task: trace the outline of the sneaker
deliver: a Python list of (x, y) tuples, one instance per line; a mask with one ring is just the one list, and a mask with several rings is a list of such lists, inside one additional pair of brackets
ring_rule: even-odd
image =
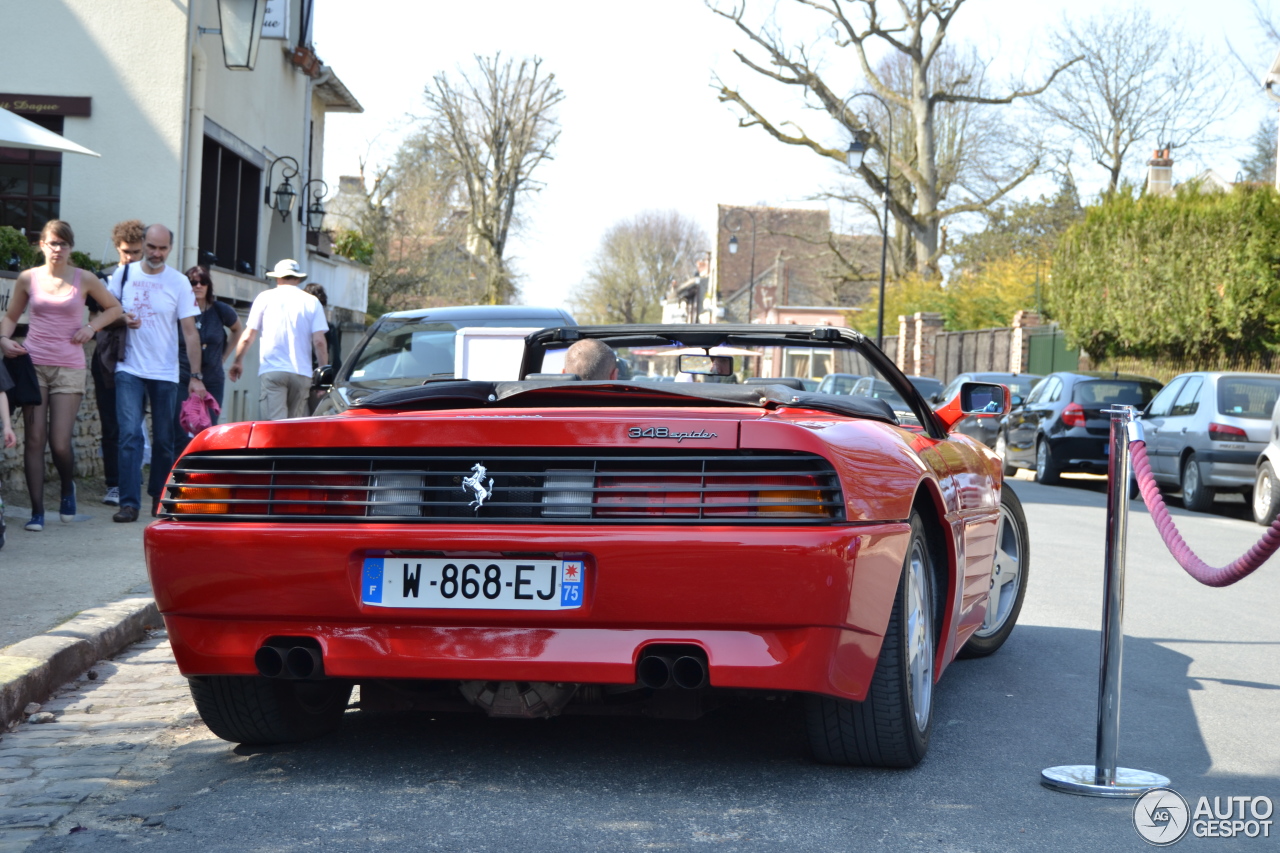
[(43, 530), (44, 524), (44, 517), (42, 513), (38, 515), (33, 515), (24, 526), (24, 530), (35, 532), (39, 532)]
[(119, 491), (119, 487), (110, 487), (107, 490), (102, 500), (102, 504), (113, 506), (119, 506), (120, 502)]
[(136, 522), (139, 515), (138, 507), (121, 506), (120, 510), (112, 516), (113, 522), (122, 523)]
[(60, 504), (60, 520), (65, 523), (74, 522), (76, 517), (76, 488), (73, 482), (73, 491), (71, 495), (62, 498)]

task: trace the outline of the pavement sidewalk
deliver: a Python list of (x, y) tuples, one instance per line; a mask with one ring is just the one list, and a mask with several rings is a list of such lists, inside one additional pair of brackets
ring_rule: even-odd
[(56, 502), (47, 505), (45, 530), (35, 533), (22, 530), (30, 514), (20, 476), (5, 489), (7, 541), (0, 553), (0, 698), (0, 729), (21, 716), (27, 703), (43, 701), (51, 692), (101, 659), (108, 658), (142, 638), (147, 627), (160, 627), (162, 623), (151, 597), (141, 542), (145, 523), (117, 524), (110, 519), (116, 508), (103, 505), (91, 482), (81, 482), (76, 522), (60, 522)]

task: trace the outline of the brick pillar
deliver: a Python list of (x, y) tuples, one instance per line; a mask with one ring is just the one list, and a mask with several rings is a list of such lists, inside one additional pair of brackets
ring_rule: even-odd
[(909, 354), (914, 352), (914, 339), (915, 325), (908, 321), (908, 317), (904, 315), (898, 315), (899, 327), (897, 349), (894, 360), (897, 367), (905, 373), (910, 373), (909, 367)]
[(1014, 373), (1024, 373), (1029, 371), (1030, 339), (1031, 335), (1028, 329), (1042, 325), (1042, 319), (1036, 311), (1020, 310), (1013, 316), (1010, 349), (1010, 358), (1008, 370)]
[(913, 315), (912, 320), (915, 330), (913, 343), (914, 347), (913, 370), (907, 372), (914, 375), (925, 376), (936, 376), (936, 346), (937, 338), (943, 327), (943, 319), (941, 313), (933, 312), (918, 312)]

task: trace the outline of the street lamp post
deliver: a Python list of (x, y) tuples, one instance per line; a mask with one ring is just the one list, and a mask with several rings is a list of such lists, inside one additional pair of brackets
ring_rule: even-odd
[[(890, 152), (892, 148), (892, 112), (888, 104), (879, 96), (869, 92), (861, 92), (853, 95), (844, 102), (846, 109), (849, 102), (858, 97), (868, 97), (874, 99), (884, 107), (888, 121), (888, 131), (887, 144), (883, 151), (886, 169), (882, 193), (884, 204), (884, 220), (882, 226), (882, 248), (880, 270), (876, 345), (882, 349), (883, 343), (885, 290), (888, 231), (890, 212), (890, 181), (891, 175)], [(860, 133), (850, 144), (847, 151), (847, 162), (852, 171), (857, 171), (861, 166), (868, 147)]]
[[(748, 293), (747, 324), (751, 323), (753, 319), (754, 299), (754, 269), (756, 246), (756, 233), (757, 221), (754, 212), (746, 208), (732, 208), (725, 213), (724, 223), (726, 227), (735, 232), (741, 228), (741, 221), (739, 217), (737, 227), (731, 226), (728, 219), (735, 214), (745, 214), (750, 218), (752, 225), (752, 242), (751, 249)], [(728, 246), (730, 254), (737, 254), (739, 243), (736, 233), (730, 238)]]

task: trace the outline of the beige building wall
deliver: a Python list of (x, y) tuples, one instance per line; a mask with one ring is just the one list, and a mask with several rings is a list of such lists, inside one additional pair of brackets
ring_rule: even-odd
[(114, 222), (129, 218), (163, 222), (178, 230), (182, 213), (187, 71), (186, 4), (156, 0), (124, 3), (99, 0), (39, 0), (39, 2), (5, 2), (4, 29), (11, 33), (58, 33), (66, 52), (54, 53), (47, 38), (19, 38), (0, 52), (0, 88), (9, 92), (93, 97), (91, 117), (66, 117), (63, 134), (103, 156), (63, 155), (61, 215), (76, 230), (78, 249), (102, 259)]
[[(367, 301), (368, 269), (338, 257), (325, 258), (307, 249), (305, 225), (297, 215), (312, 199), (303, 186), (309, 177), (322, 175), (325, 110), (359, 112), (360, 106), (327, 66), (310, 78), (291, 61), (291, 50), (302, 41), (302, 0), (288, 0), (286, 39), (262, 38), (254, 71), (234, 71), (225, 67), (221, 35), (197, 30), (221, 28), (216, 0), (0, 0), (0, 23), (8, 33), (57, 33), (57, 52), (49, 38), (18, 37), (0, 53), (0, 91), (25, 95), (91, 99), (90, 117), (65, 116), (63, 134), (102, 156), (62, 155), (60, 216), (74, 226), (78, 249), (100, 260), (115, 261), (109, 233), (116, 221), (133, 218), (166, 224), (176, 232), (169, 264), (181, 271), (197, 262), (201, 180), (206, 133), (263, 170), (257, 194), (258, 238), (252, 276), (214, 267), (215, 290), (220, 296), (236, 300), (243, 317), (253, 296), (272, 285), (262, 275), (284, 257), (296, 258), (328, 292), (330, 306), (361, 317)], [(256, 346), (246, 358), (246, 377), (227, 387), (227, 413), (240, 420), (258, 416)], [(269, 163), (286, 155), (300, 165), (291, 181), (298, 199), (285, 222), (263, 201), (264, 185), (274, 190), (285, 176), (281, 164), (268, 172)], [(11, 278), (0, 277), (0, 303), (12, 288)]]

